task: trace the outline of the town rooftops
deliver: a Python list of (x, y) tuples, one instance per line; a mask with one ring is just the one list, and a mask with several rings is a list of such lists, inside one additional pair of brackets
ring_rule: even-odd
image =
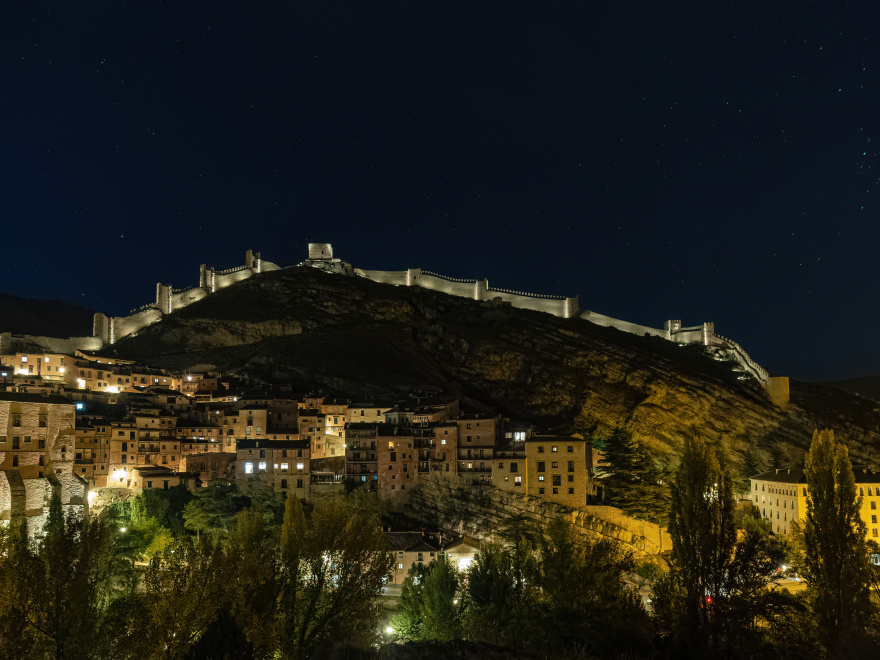
[(310, 440), (274, 440), (266, 439), (254, 440), (245, 439), (237, 441), (237, 449), (271, 449), (275, 448), (280, 449), (308, 449), (310, 446)]
[(532, 437), (525, 440), (526, 443), (532, 444), (538, 442), (585, 442), (590, 443), (590, 441), (585, 439), (572, 436), (554, 436), (556, 435), (543, 436), (533, 435)]
[(384, 535), (391, 551), (422, 552), (436, 552), (440, 548), (428, 543), (422, 532), (386, 532)]
[(73, 406), (74, 402), (68, 398), (58, 395), (48, 395), (32, 393), (8, 392), (0, 392), (0, 401), (5, 401), (27, 403), (40, 403), (58, 405), (68, 405)]
[[(754, 476), (750, 477), (751, 480), (790, 484), (807, 484), (804, 469), (794, 468), (790, 469), (784, 468), (776, 469)], [(854, 482), (858, 484), (876, 484), (880, 483), (880, 472), (870, 469), (863, 465), (853, 465)]]
[(803, 469), (775, 469), (749, 478), (752, 480), (791, 484), (806, 483), (805, 475)]

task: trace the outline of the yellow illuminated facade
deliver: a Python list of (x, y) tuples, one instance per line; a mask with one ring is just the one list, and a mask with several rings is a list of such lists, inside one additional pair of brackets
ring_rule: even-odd
[[(803, 521), (806, 517), (808, 495), (809, 491), (803, 469), (778, 469), (750, 478), (752, 502), (763, 519), (768, 520), (774, 533), (784, 535), (792, 531), (791, 523), (796, 520)], [(868, 469), (857, 465), (853, 470), (860, 504), (860, 514), (867, 527), (867, 539), (880, 542), (880, 510), (880, 473)]]

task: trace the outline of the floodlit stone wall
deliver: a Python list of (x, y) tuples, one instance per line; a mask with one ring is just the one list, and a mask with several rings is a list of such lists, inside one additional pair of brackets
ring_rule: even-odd
[(144, 305), (124, 317), (109, 317), (101, 313), (95, 314), (93, 326), (93, 345), (87, 346), (91, 350), (98, 350), (104, 345), (113, 343), (161, 319), (163, 315), (172, 313), (204, 298), (220, 289), (250, 278), (259, 273), (281, 269), (277, 264), (262, 259), (260, 254), (248, 250), (245, 257), (245, 265), (221, 271), (209, 268), (204, 264), (200, 265), (199, 285), (175, 290), (171, 285), (157, 283), (155, 302)]

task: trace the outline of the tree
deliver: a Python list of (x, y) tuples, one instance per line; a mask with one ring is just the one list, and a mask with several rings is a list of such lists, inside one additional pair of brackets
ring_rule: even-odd
[(191, 538), (177, 537), (160, 552), (152, 557), (144, 579), (145, 592), (142, 598), (142, 607), (133, 607), (134, 612), (143, 611), (146, 638), (150, 640), (150, 658), (177, 658), (184, 654), (201, 636), (215, 618), (222, 604), (223, 586), (226, 582), (220, 548), (205, 537), (196, 543)]
[[(468, 571), (467, 578), (467, 609), (464, 625), (469, 638), (498, 645), (512, 644), (521, 637), (522, 629), (512, 624), (514, 608), (514, 589), (515, 581), (511, 559), (506, 547), (498, 542), (487, 541), (482, 543)], [(400, 603), (404, 603), (403, 594)]]
[(428, 565), (421, 563), (414, 563), (409, 570), (401, 586), (401, 594), (397, 608), (397, 613), (391, 618), (391, 624), (398, 638), (405, 641), (420, 641), (424, 639), (422, 629), (422, 593), (424, 586), (424, 579), (428, 571)]
[(714, 606), (724, 595), (725, 578), (732, 556), (736, 537), (733, 510), (732, 484), (728, 474), (722, 472), (714, 453), (699, 436), (685, 438), (679, 469), (671, 485), (671, 506), (669, 520), (669, 532), (673, 542), (672, 557), (672, 571), (674, 579), (680, 584), (684, 597), (686, 623), (694, 629), (707, 626)]
[(42, 542), (37, 545), (26, 544), (25, 538), (20, 535), (12, 549), (17, 575), (13, 595), (18, 600), (13, 607), (24, 612), (36, 655), (72, 658), (101, 657), (99, 630), (103, 623), (112, 583), (114, 563), (113, 537), (103, 520), (84, 518), (72, 511), (65, 519), (58, 494), (52, 496)]
[(832, 430), (814, 432), (810, 449), (805, 458), (805, 475), (808, 486), (806, 518), (797, 533), (803, 552), (802, 572), (809, 589), (812, 605), (824, 643), (831, 652), (836, 652), (845, 641), (851, 641), (863, 628), (871, 614), (868, 585), (870, 578), (869, 556), (866, 541), (866, 526), (859, 514), (860, 502), (847, 447), (835, 441)]
[(280, 624), (279, 601), (282, 585), (281, 579), (282, 575), (279, 557), (278, 536), (268, 532), (265, 518), (261, 511), (249, 508), (239, 513), (236, 524), (229, 536), (226, 561), (229, 575), (236, 577), (227, 584), (226, 595), (231, 615), (254, 650), (257, 657), (272, 657), (279, 644)]
[(281, 624), (280, 637), (280, 655), (285, 658), (315, 657), (339, 640), (368, 645), (375, 637), (378, 612), (375, 603), (393, 566), (393, 555), (388, 551), (376, 513), (366, 508), (363, 502), (350, 498), (335, 498), (322, 500), (315, 504), (311, 516), (307, 518), (298, 499), (289, 497), (286, 502), (279, 550), (280, 556), (282, 585), (278, 610)]
[(786, 555), (786, 545), (770, 535), (760, 522), (746, 520), (743, 541), (736, 543), (733, 486), (730, 474), (721, 470), (714, 451), (697, 436), (685, 439), (680, 466), (672, 484), (669, 532), (673, 543), (670, 576), (655, 583), (655, 618), (662, 633), (697, 647), (707, 646), (715, 650), (737, 651), (744, 654), (756, 653), (763, 643), (762, 632), (770, 621), (778, 621), (781, 611), (790, 605), (768, 590)]
[(431, 641), (446, 642), (461, 636), (461, 622), (464, 606), (459, 590), (460, 582), (457, 571), (448, 560), (444, 558), (430, 563), (424, 579), (420, 602), (422, 638)]
[(643, 445), (622, 428), (618, 426), (604, 442), (603, 461), (598, 465), (604, 474), (602, 478), (606, 502), (619, 508), (630, 515), (656, 522), (663, 522), (669, 505), (668, 496), (668, 489), (664, 482), (662, 471)]
[(543, 627), (547, 643), (564, 644), (575, 649), (588, 648), (603, 655), (628, 646), (634, 650), (647, 643), (648, 620), (637, 593), (623, 584), (622, 575), (633, 571), (635, 567), (631, 554), (621, 552), (613, 541), (601, 540), (594, 543), (585, 543), (576, 537), (572, 526), (562, 518), (555, 518), (548, 524), (541, 548), (539, 582), (541, 586), (540, 610), (543, 614)]
[(219, 486), (211, 486), (197, 490), (194, 497), (184, 506), (182, 514), (185, 527), (199, 536), (203, 533), (209, 535), (215, 540), (226, 538), (235, 524), (238, 513), (246, 507), (248, 502), (247, 498), (238, 494), (235, 487)]

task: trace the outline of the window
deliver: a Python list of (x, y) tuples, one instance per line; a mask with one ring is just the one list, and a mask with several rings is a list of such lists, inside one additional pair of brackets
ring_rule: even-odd
[(267, 462), (265, 461), (261, 461), (259, 462), (259, 466), (258, 468), (260, 472), (266, 472), (267, 468)]
[(283, 489), (287, 489), (288, 486), (287, 479), (281, 479), (281, 488)]
[(574, 462), (572, 461), (568, 461), (567, 467), (569, 472), (574, 472)]
[(543, 495), (545, 490), (542, 486), (540, 489), (539, 487), (539, 494)]
[(543, 482), (545, 479), (544, 475), (539, 475), (538, 480), (541, 482)]
[(551, 468), (553, 469), (557, 469), (558, 467), (558, 462), (552, 462), (551, 464)]
[(244, 470), (245, 474), (252, 474), (253, 472), (253, 462), (246, 462), (244, 466)]
[(20, 449), (20, 436), (13, 436), (12, 441), (12, 449)]
[(515, 462), (511, 462), (509, 467), (509, 471), (512, 473), (518, 472), (518, 463)]
[(574, 447), (571, 445), (570, 444), (567, 448), (568, 453), (573, 453)]
[(13, 414), (13, 421), (12, 426), (15, 427), (20, 427), (21, 425), (21, 415), (19, 414)]
[(543, 462), (537, 462), (537, 471), (540, 472), (544, 472), (545, 470), (545, 463)]
[(872, 524), (876, 524), (877, 522), (877, 516), (872, 514), (871, 519)]
[(552, 453), (556, 453), (557, 451), (557, 446), (552, 446), (551, 451)]
[(574, 494), (574, 489), (575, 488), (571, 487), (568, 489), (568, 493), (570, 494)]
[(12, 466), (14, 467), (18, 466), (19, 462), (19, 458), (18, 454), (13, 454), (12, 461)]
[(870, 505), (870, 509), (872, 510), (876, 510), (876, 501), (871, 501)]
[(287, 463), (281, 463), (280, 467), (282, 472), (284, 472), (284, 473), (288, 472), (289, 466), (289, 464)]
[(297, 488), (303, 488), (303, 480), (301, 479), (297, 479)]
[(517, 486), (521, 486), (522, 481), (522, 477), (520, 476), (515, 476), (514, 481), (514, 485)]
[(43, 466), (45, 465), (45, 456), (41, 454), (39, 457), (38, 465)]
[(874, 537), (878, 537), (878, 530), (877, 528), (873, 528), (872, 531), (872, 536)]
[(503, 462), (499, 462), (498, 467), (499, 469), (503, 469)]
[(568, 482), (573, 482), (574, 480), (574, 476), (569, 474), (568, 477)]
[(517, 431), (513, 433), (514, 440), (519, 441), (523, 441), (527, 438), (525, 438), (526, 433), (523, 431)]
[(560, 486), (561, 484), (561, 476), (559, 475), (553, 475), (552, 478), (552, 482), (554, 486)]
[(543, 453), (544, 451), (544, 447), (542, 446), (538, 446), (537, 448), (537, 452), (539, 453)]
[(558, 494), (558, 490), (560, 490), (557, 488), (553, 488), (552, 490), (553, 494)]
[(299, 461), (296, 465), (297, 467), (297, 471), (301, 471), (300, 472), (304, 470), (304, 463), (300, 462)]

